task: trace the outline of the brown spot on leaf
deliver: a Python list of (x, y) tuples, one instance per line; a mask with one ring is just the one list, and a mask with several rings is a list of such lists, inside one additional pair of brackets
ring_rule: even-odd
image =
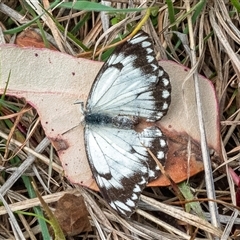
[(56, 139), (51, 139), (53, 145), (57, 152), (64, 151), (62, 150), (66, 150), (70, 147), (69, 146), (66, 140), (65, 140), (61, 138), (54, 138)]

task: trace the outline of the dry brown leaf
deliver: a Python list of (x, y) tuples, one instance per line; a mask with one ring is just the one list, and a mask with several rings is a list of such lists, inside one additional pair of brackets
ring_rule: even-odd
[(58, 200), (56, 208), (54, 214), (58, 221), (64, 233), (69, 236), (74, 236), (81, 233), (86, 232), (92, 231), (92, 230), (88, 217), (88, 212), (87, 210), (82, 196), (77, 196), (70, 194), (66, 194)]
[[(83, 127), (80, 123), (81, 115), (78, 105), (74, 104), (77, 100), (86, 101), (91, 85), (97, 73), (102, 66), (102, 62), (96, 62), (84, 59), (77, 59), (68, 55), (45, 49), (24, 48), (24, 49), (8, 45), (3, 45), (0, 50), (3, 57), (1, 59), (1, 82), (0, 91), (3, 92), (8, 78), (9, 73), (11, 73), (7, 94), (19, 97), (24, 97), (32, 106), (36, 108), (41, 118), (42, 125), (46, 134), (53, 143), (58, 153), (67, 177), (71, 182), (79, 184), (95, 189), (97, 188), (87, 161), (84, 144), (83, 135)], [(185, 80), (189, 70), (182, 66), (170, 61), (161, 61), (160, 64), (170, 76), (172, 87), (172, 101), (168, 114), (162, 119), (156, 123), (166, 135), (169, 141), (169, 146), (168, 157), (165, 168), (170, 176), (175, 182), (179, 182), (203, 170), (200, 151), (198, 125), (196, 106), (194, 94), (193, 82), (192, 78)], [(207, 139), (209, 147), (214, 150), (218, 156), (221, 156), (218, 111), (218, 106), (213, 86), (208, 80), (200, 76), (200, 87), (202, 94), (205, 126), (207, 134)], [(169, 184), (168, 180), (164, 177), (159, 178), (150, 185), (164, 186)], [(190, 161), (187, 160), (190, 154)]]
[[(17, 36), (16, 40), (16, 44), (21, 47), (31, 47), (42, 48), (46, 48), (46, 46), (43, 41), (41, 36), (38, 33), (31, 29), (26, 29)], [(49, 45), (49, 49), (58, 51), (57, 50), (50, 42)]]

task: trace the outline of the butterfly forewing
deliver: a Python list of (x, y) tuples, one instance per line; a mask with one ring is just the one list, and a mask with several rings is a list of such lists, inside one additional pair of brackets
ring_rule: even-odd
[(156, 127), (149, 127), (140, 132), (135, 131), (135, 126), (140, 118), (149, 121), (157, 121), (167, 112), (170, 102), (170, 94), (171, 88), (168, 76), (158, 64), (154, 54), (152, 42), (146, 33), (140, 32), (127, 42), (118, 47), (103, 66), (96, 78), (89, 95), (87, 102), (85, 114), (85, 142), (86, 150), (90, 166), (101, 193), (110, 206), (124, 216), (129, 217), (134, 211), (137, 206), (141, 192), (151, 180), (156, 179), (160, 174), (159, 168), (156, 163), (150, 155), (147, 148), (155, 155), (162, 164), (164, 164), (167, 152), (167, 142), (161, 131)]
[(151, 121), (159, 120), (167, 111), (170, 101), (170, 82), (168, 76), (160, 66), (159, 66), (154, 54), (152, 42), (147, 34), (143, 32), (140, 32), (126, 43), (118, 47), (103, 66), (95, 80), (90, 93), (87, 103), (87, 110), (94, 112), (103, 112), (110, 115), (122, 115), (131, 116), (133, 115), (145, 118)]

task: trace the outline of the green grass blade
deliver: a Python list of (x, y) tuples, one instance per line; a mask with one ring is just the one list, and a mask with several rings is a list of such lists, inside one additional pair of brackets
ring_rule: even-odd
[(122, 9), (118, 9), (111, 7), (103, 5), (99, 3), (84, 1), (76, 1), (75, 3), (69, 2), (63, 3), (58, 6), (59, 7), (70, 9), (79, 10), (92, 11), (99, 12), (103, 11), (110, 12), (132, 12), (145, 10), (147, 8), (136, 8)]

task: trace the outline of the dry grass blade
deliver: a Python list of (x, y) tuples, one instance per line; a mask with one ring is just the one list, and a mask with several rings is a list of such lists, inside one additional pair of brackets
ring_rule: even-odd
[[(28, 157), (21, 165), (11, 176), (4, 184), (0, 189), (0, 193), (4, 196), (7, 192), (13, 185), (21, 176), (31, 164), (35, 161), (36, 157), (33, 155), (29, 155)], [(49, 144), (50, 143), (48, 139), (46, 137), (38, 146), (35, 150), (35, 152), (40, 153), (45, 150), (45, 149)]]
[[(38, 206), (41, 204), (38, 198), (31, 198), (33, 199), (28, 199), (24, 200), (14, 203), (8, 205), (12, 212), (18, 211), (22, 211), (33, 207)], [(71, 190), (62, 191), (57, 193), (50, 194), (45, 196), (43, 196), (43, 200), (47, 203), (49, 204), (58, 201), (63, 195), (68, 194), (73, 194), (77, 196), (79, 196), (80, 195), (78, 191), (75, 189)], [(0, 215), (3, 215), (7, 213), (7, 212), (4, 206), (0, 207)]]
[[(206, 221), (205, 220), (193, 215), (168, 205), (167, 207), (164, 203), (159, 202), (145, 196), (141, 196), (142, 201), (143, 201), (154, 206), (159, 209), (159, 211), (163, 212), (180, 220), (196, 227), (198, 227), (206, 231), (207, 232), (214, 234), (216, 236), (221, 236), (222, 233), (221, 232), (218, 228), (216, 228)], [(157, 219), (154, 220), (157, 221)]]
[(239, 59), (236, 55), (231, 46), (229, 42), (221, 28), (219, 26), (214, 17), (213, 10), (210, 10), (210, 20), (215, 33), (222, 45), (225, 49), (225, 50), (232, 62), (234, 68), (235, 68), (238, 78), (240, 78), (240, 63)]
[(9, 216), (10, 220), (10, 222), (14, 230), (15, 234), (15, 238), (18, 239), (25, 239), (25, 238), (19, 225), (13, 213), (9, 207), (7, 202), (5, 200), (2, 194), (0, 194), (0, 198), (2, 203), (3, 203), (6, 210)]
[[(204, 127), (202, 100), (200, 96), (199, 78), (198, 75), (196, 67), (193, 76), (195, 89), (195, 93), (197, 105), (198, 120), (200, 135), (202, 156), (204, 165), (207, 194), (208, 198), (212, 199), (216, 199), (215, 190), (213, 179), (212, 171), (211, 162), (208, 145), (207, 143), (206, 132), (205, 125)], [(191, 54), (191, 58), (192, 66), (198, 66), (200, 62), (197, 62), (196, 57), (196, 52), (194, 51), (196, 48), (193, 31), (193, 26), (192, 21), (190, 17), (188, 17), (188, 21), (190, 40), (190, 49), (192, 49)], [(211, 220), (212, 224), (216, 227), (220, 227), (220, 224), (218, 215), (217, 206), (215, 202), (210, 201), (209, 203), (208, 203), (211, 216)], [(190, 7), (187, 3), (187, 9), (189, 10)], [(201, 51), (202, 47), (202, 46), (199, 44)], [(201, 52), (200, 55), (201, 57)]]
[[(23, 150), (27, 151), (30, 155), (31, 154), (36, 157), (42, 160), (46, 165), (50, 165), (49, 159), (44, 156), (40, 154), (40, 152), (30, 149), (32, 148), (27, 147), (23, 147)], [(63, 171), (62, 167), (54, 163), (52, 163), (52, 168), (53, 166), (54, 170), (60, 173), (64, 172)], [(23, 146), (22, 145), (19, 141), (12, 139), (11, 138), (10, 143), (15, 145), (19, 147)], [(50, 142), (47, 138), (43, 140), (43, 142), (45, 147), (50, 144)], [(9, 139), (7, 135), (2, 132), (0, 132), (0, 136), (5, 139)], [(42, 147), (40, 142), (40, 145), (39, 143), (40, 148)], [(42, 151), (45, 149), (40, 150)]]

